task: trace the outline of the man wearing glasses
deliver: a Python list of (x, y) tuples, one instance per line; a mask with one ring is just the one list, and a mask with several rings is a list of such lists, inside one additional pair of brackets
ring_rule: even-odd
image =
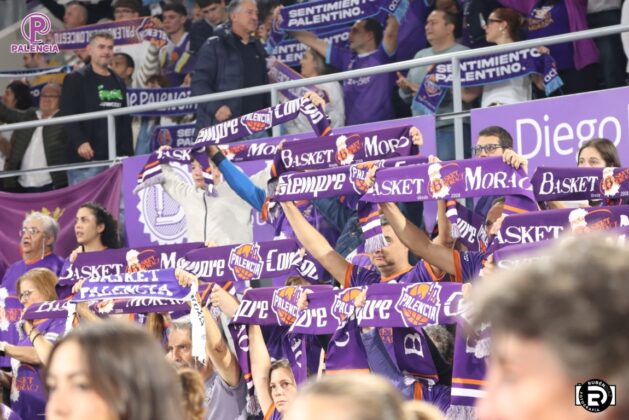
[[(521, 166), (526, 173), (528, 169), (528, 163), (527, 159), (517, 154), (513, 149), (513, 139), (509, 132), (500, 126), (491, 126), (479, 131), (478, 138), (476, 144), (472, 149), (473, 154), (476, 158), (480, 158), (502, 156), (504, 161), (517, 169)], [(494, 201), (500, 197), (492, 196), (482, 196), (476, 203), (474, 211), (483, 217), (486, 217)]]
[[(14, 132), (12, 138), (12, 147), (6, 163), (5, 170), (23, 170), (41, 168), (65, 163), (66, 136), (62, 125), (52, 125), (43, 127), (21, 129)], [(41, 91), (39, 103), (39, 109), (31, 108), (24, 110), (18, 110), (0, 103), (0, 121), (8, 123), (14, 123), (54, 117), (60, 109), (60, 103), (61, 87), (55, 83), (48, 83)], [(66, 172), (35, 172), (22, 174), (17, 178), (5, 178), (4, 183), (5, 190), (20, 192), (37, 192), (48, 191), (67, 186)]]
[[(15, 324), (20, 320), (22, 307), (20, 300), (16, 293), (16, 285), (19, 278), (33, 268), (48, 268), (57, 275), (61, 272), (64, 260), (52, 252), (59, 230), (59, 225), (54, 218), (39, 212), (33, 212), (26, 216), (19, 231), (22, 259), (9, 266), (5, 273), (0, 286), (0, 341), (6, 341), (11, 344), (18, 344), (18, 335)], [(0, 357), (0, 368), (10, 368), (10, 359), (6, 357)]]

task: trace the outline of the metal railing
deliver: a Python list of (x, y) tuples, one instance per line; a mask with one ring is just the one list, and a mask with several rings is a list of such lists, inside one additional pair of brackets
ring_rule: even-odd
[[(0, 132), (13, 130), (83, 121), (106, 117), (108, 121), (108, 150), (109, 161), (64, 165), (29, 170), (29, 172), (63, 170), (89, 166), (100, 166), (112, 163), (116, 159), (115, 117), (166, 108), (221, 100), (265, 93), (270, 93), (273, 105), (278, 103), (278, 92), (286, 89), (343, 80), (358, 77), (375, 75), (409, 69), (415, 67), (448, 62), (452, 62), (453, 113), (443, 117), (455, 120), (455, 151), (457, 159), (463, 159), (463, 118), (469, 116), (469, 112), (463, 112), (461, 91), (460, 64), (462, 60), (523, 49), (556, 44), (611, 35), (629, 31), (629, 24), (606, 27), (499, 45), (442, 54), (430, 57), (409, 60), (314, 77), (240, 89), (231, 91), (208, 94), (175, 100), (102, 111), (85, 113), (62, 117), (9, 124), (0, 126)], [(0, 178), (17, 175), (26, 171), (12, 171), (8, 173), (1, 173)], [(275, 129), (273, 135), (279, 135)]]

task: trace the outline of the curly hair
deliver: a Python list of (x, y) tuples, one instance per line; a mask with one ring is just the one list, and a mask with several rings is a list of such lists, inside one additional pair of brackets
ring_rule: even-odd
[(185, 367), (177, 370), (184, 396), (183, 403), (183, 408), (186, 416), (185, 420), (201, 420), (204, 418), (205, 410), (204, 403), (205, 391), (205, 387), (200, 373), (194, 369)]
[(118, 226), (117, 222), (111, 214), (101, 205), (95, 202), (89, 202), (82, 205), (80, 208), (84, 208), (88, 209), (92, 212), (96, 219), (97, 225), (102, 223), (105, 227), (100, 237), (102, 243), (108, 248), (113, 249), (121, 248), (120, 239), (118, 233)]

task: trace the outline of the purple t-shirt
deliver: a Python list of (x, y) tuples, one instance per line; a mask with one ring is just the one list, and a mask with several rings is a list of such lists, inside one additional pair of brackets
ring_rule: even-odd
[(462, 282), (466, 283), (471, 281), (478, 276), (488, 256), (485, 252), (467, 251), (458, 251), (454, 250), (453, 255), (456, 273), (454, 278), (458, 282)]
[[(13, 375), (13, 382), (11, 390), (11, 406), (14, 411), (24, 419), (28, 419), (43, 418), (46, 402), (46, 397), (42, 375), (43, 365), (33, 365), (17, 361), (16, 359), (11, 359)], [(47, 319), (34, 325), (41, 332), (44, 338), (51, 342), (55, 342), (60, 335), (62, 335), (65, 329), (65, 319)], [(20, 346), (33, 347), (29, 337), (25, 337), (16, 344)]]
[[(16, 262), (8, 268), (2, 280), (2, 284), (0, 288), (0, 341), (5, 341), (11, 344), (16, 344), (18, 340), (18, 334), (15, 325), (20, 318), (23, 307), (16, 295), (16, 285), (19, 278), (33, 268), (48, 268), (56, 274), (60, 273), (63, 264), (63, 260), (55, 254), (49, 254), (42, 259), (32, 263), (27, 263), (22, 260)], [(11, 367), (10, 358), (6, 357), (0, 357), (0, 367)]]
[[(535, 7), (530, 12), (527, 19), (528, 24), (526, 32), (526, 38), (532, 39), (567, 33), (571, 32), (570, 31), (567, 9), (563, 0), (556, 2), (541, 2)], [(556, 61), (558, 70), (574, 69), (574, 63), (573, 56), (574, 52), (572, 42), (549, 45), (550, 54)]]
[[(392, 95), (394, 84), (393, 74), (381, 74), (344, 80), (343, 87), (346, 121), (346, 125), (353, 125), (386, 120), (393, 118)], [(330, 44), (327, 51), (326, 62), (343, 71), (370, 67), (388, 63), (392, 61), (392, 56), (389, 56), (382, 45), (373, 52), (358, 55), (348, 49)]]
[(348, 266), (345, 277), (344, 288), (364, 286), (372, 284), (389, 282), (393, 281), (399, 283), (411, 283), (441, 281), (452, 281), (451, 276), (444, 274), (440, 276), (436, 276), (429, 264), (422, 260), (414, 266), (406, 270), (387, 277), (382, 277), (379, 271), (375, 269), (368, 269), (351, 264)]
[(13, 411), (7, 406), (4, 404), (2, 404), (2, 419), (5, 420), (22, 420), (22, 418)]

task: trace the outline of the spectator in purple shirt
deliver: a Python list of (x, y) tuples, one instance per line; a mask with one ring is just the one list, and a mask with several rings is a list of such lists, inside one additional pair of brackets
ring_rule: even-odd
[[(358, 20), (353, 26), (349, 36), (350, 48), (339, 47), (317, 37), (314, 33), (306, 31), (290, 32), (293, 36), (325, 57), (327, 63), (343, 71), (370, 67), (388, 63), (392, 61), (397, 47), (399, 24), (393, 16), (389, 16), (385, 30), (375, 19)], [(353, 125), (385, 120), (393, 118), (392, 96), (394, 84), (393, 74), (380, 74), (373, 76), (367, 76), (345, 80), (343, 86), (346, 120), (346, 125)]]

